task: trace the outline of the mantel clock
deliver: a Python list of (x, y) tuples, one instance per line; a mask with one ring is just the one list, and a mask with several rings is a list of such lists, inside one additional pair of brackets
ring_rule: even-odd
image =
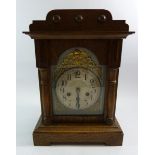
[(123, 137), (123, 133), (119, 125), (115, 116), (116, 101), (119, 69), (121, 60), (122, 40), (134, 32), (130, 32), (128, 24), (125, 23), (125, 20), (113, 20), (110, 12), (102, 9), (103, 10), (52, 10), (47, 15), (46, 20), (41, 21), (36, 20), (29, 26), (30, 32), (23, 32), (28, 35), (33, 39), (35, 44), (36, 64), (38, 69), (41, 103), (41, 116), (34, 130), (33, 135), (34, 145), (68, 144), (92, 144), (115, 145), (122, 145)]

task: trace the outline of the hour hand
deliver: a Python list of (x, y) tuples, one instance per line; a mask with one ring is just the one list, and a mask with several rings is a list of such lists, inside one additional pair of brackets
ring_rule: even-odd
[(80, 88), (76, 88), (77, 97), (76, 98), (76, 106), (79, 110), (80, 106), (80, 99), (79, 95), (80, 91)]

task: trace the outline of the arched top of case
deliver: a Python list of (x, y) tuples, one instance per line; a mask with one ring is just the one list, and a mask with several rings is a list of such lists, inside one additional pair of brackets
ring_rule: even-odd
[(113, 38), (116, 39), (120, 38), (124, 38), (130, 34), (134, 33), (133, 32), (129, 32), (129, 26), (130, 25), (126, 24), (125, 20), (113, 20), (112, 17), (111, 13), (107, 10), (101, 9), (77, 9), (67, 10), (63, 9), (65, 10), (55, 10), (49, 11), (47, 15), (45, 20), (35, 20), (31, 23), (29, 27), (30, 31), (29, 32), (25, 32), (23, 33), (30, 35), (32, 39), (33, 38), (38, 39), (73, 39), (71, 38), (78, 39), (109, 39)]
[(110, 12), (108, 10), (100, 9), (82, 9), (84, 10), (78, 9), (74, 9), (72, 10), (53, 10), (49, 12), (48, 13), (45, 21), (33, 21), (33, 22), (30, 26), (30, 30), (45, 30), (54, 31), (65, 30), (65, 31), (69, 30), (69, 31), (73, 30), (74, 31), (78, 30), (83, 30), (90, 31), (88, 30), (94, 31), (99, 30), (103, 30), (107, 31), (112, 30), (128, 30), (128, 26), (129, 25), (125, 24), (125, 20), (112, 20), (112, 16)]

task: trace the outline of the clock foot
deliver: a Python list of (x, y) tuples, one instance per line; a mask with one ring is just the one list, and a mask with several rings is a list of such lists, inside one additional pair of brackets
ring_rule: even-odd
[(55, 123), (47, 126), (42, 124), (41, 118), (40, 118), (33, 132), (33, 135), (34, 145), (39, 146), (46, 146), (58, 144), (85, 144), (89, 145), (93, 144), (99, 145), (118, 146), (122, 145), (123, 137), (123, 132), (120, 127), (117, 121), (116, 119), (113, 125), (106, 125), (102, 123), (97, 123), (93, 124), (91, 123), (87, 124), (83, 124), (71, 123), (70, 124), (64, 123)]

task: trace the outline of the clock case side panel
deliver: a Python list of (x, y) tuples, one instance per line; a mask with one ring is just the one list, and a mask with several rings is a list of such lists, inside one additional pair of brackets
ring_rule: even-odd
[(104, 112), (104, 119), (107, 125), (108, 123), (109, 125), (114, 123), (115, 119), (116, 102), (117, 96), (118, 79), (119, 73), (119, 69), (121, 61), (122, 45), (123, 41), (122, 39), (119, 39), (115, 40), (111, 40), (109, 41), (108, 62), (107, 74), (106, 87), (106, 94)]
[(52, 102), (51, 97), (52, 99), (50, 85), (51, 85), (50, 70), (48, 63), (49, 45), (49, 41), (47, 40), (43, 40), (35, 39), (34, 44), (35, 42), (35, 51), (36, 61), (36, 65), (38, 69), (39, 86), (40, 92), (41, 111), (42, 124), (43, 123), (45, 125), (49, 125), (51, 122), (51, 104), (52, 106), (51, 100)]
[[(36, 39), (35, 42), (36, 61), (36, 65), (38, 69), (39, 75), (40, 95), (41, 99), (42, 117), (42, 122), (47, 125), (51, 123), (52, 122), (80, 122), (78, 123), (85, 122), (107, 122), (107, 124), (112, 124), (115, 118), (115, 111), (117, 91), (117, 84), (118, 74), (120, 63), (121, 55), (122, 39), (112, 40), (58, 40), (50, 40)], [(107, 65), (107, 76), (106, 85), (105, 96), (104, 115), (82, 116), (57, 116), (52, 113), (52, 104), (51, 81), (51, 65), (55, 65), (58, 60), (58, 56), (62, 54), (64, 50), (72, 47), (76, 47), (77, 46), (87, 48), (94, 52), (94, 53), (99, 60), (100, 64)]]

